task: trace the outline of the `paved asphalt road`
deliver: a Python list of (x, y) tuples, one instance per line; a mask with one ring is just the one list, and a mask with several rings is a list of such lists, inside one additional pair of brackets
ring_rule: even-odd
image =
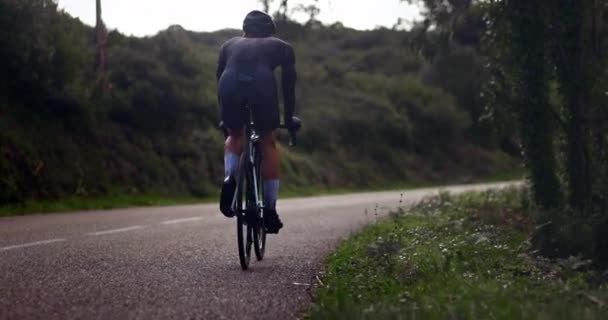
[[(310, 302), (309, 285), (321, 268), (324, 259), (340, 241), (359, 228), (398, 206), (402, 197), (400, 192), (382, 192), (284, 200), (280, 202), (279, 211), (286, 226), (279, 235), (269, 237), (266, 258), (261, 262), (253, 262), (249, 271), (243, 273), (238, 263), (235, 220), (221, 217), (215, 205), (201, 205), (134, 209), (0, 218), (0, 319), (296, 319)], [(438, 189), (423, 189), (405, 192), (402, 199), (405, 205), (430, 194), (437, 193)], [(495, 184), (447, 188), (454, 192), (503, 186)]]

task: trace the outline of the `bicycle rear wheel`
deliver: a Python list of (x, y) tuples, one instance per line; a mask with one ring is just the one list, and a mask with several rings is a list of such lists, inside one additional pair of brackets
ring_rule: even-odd
[[(256, 215), (258, 222), (255, 226), (254, 239), (254, 247), (257, 260), (259, 261), (263, 260), (265, 252), (266, 242), (266, 236), (264, 220), (264, 213), (261, 206), (256, 205)], [(261, 153), (257, 146), (254, 148), (255, 162), (255, 172), (256, 178), (251, 180), (256, 182), (257, 188), (257, 195), (256, 199), (259, 199), (259, 203), (263, 203), (263, 199), (264, 195), (262, 179), (261, 174)]]
[(237, 221), (237, 239), (240, 264), (243, 270), (247, 270), (249, 266), (251, 254), (251, 249), (253, 241), (252, 229), (247, 222), (246, 194), (249, 186), (248, 185), (246, 177), (248, 173), (248, 165), (244, 155), (241, 159), (239, 178), (236, 194), (237, 193), (236, 203)]

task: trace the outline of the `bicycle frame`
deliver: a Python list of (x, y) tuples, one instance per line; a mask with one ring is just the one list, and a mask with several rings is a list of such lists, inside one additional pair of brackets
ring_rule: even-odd
[(255, 130), (253, 126), (253, 122), (252, 121), (248, 127), (247, 125), (246, 134), (246, 143), (247, 149), (245, 155), (250, 167), (251, 173), (252, 182), (253, 190), (253, 196), (251, 200), (255, 203), (257, 210), (263, 209), (263, 199), (259, 198), (260, 193), (263, 193), (263, 190), (258, 190), (259, 183), (258, 179), (261, 178), (259, 174), (261, 163), (257, 163), (261, 160), (256, 158), (256, 151), (260, 153), (259, 146), (259, 141), (260, 137)]
[[(245, 137), (244, 148), (241, 154), (238, 168), (236, 174), (236, 188), (231, 206), (234, 212), (237, 216), (237, 236), (239, 253), (239, 257), (242, 269), (248, 269), (250, 260), (252, 246), (254, 247), (256, 258), (261, 261), (264, 257), (266, 242), (266, 234), (264, 222), (264, 193), (261, 175), (261, 163), (260, 136), (255, 128), (251, 109), (247, 108), (249, 115), (249, 120), (245, 128)], [(295, 146), (295, 132), (299, 127), (295, 129), (281, 125), (280, 129), (288, 129), (290, 134), (290, 146)]]
[[(251, 209), (249, 201), (254, 201), (257, 210), (264, 209), (263, 201), (263, 197), (260, 197), (260, 190), (258, 190), (259, 181), (258, 180), (260, 176), (259, 173), (261, 163), (258, 163), (260, 159), (255, 159), (256, 154), (255, 151), (259, 151), (259, 145), (258, 145), (260, 137), (255, 130), (253, 121), (250, 121), (245, 130), (245, 140), (243, 154), (240, 156), (246, 160), (239, 164), (239, 167), (237, 171), (237, 191), (240, 186), (240, 183), (246, 180), (241, 179), (241, 175), (248, 174), (244, 179), (251, 179), (251, 185), (253, 185), (253, 193), (249, 190), (245, 190), (247, 196), (246, 198), (248, 203), (245, 207), (245, 210)], [(237, 195), (236, 191), (232, 203), (233, 208), (236, 205)], [(241, 214), (247, 212), (240, 212)]]

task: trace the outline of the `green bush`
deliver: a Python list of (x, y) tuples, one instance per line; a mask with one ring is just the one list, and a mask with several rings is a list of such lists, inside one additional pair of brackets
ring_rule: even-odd
[[(1, 175), (0, 204), (70, 197), (92, 197), (121, 194), (193, 195), (204, 196), (215, 194), (223, 176), (222, 161), (223, 135), (215, 128), (219, 121), (215, 73), (218, 52), (222, 42), (241, 32), (234, 30), (195, 34), (176, 25), (147, 38), (127, 37), (113, 30), (108, 36), (108, 64), (105, 74), (95, 72), (94, 30), (57, 9), (54, 1), (0, 0), (0, 72), (6, 76), (0, 79), (0, 133)], [(462, 181), (464, 177), (487, 177), (504, 168), (505, 161), (491, 155), (501, 150), (486, 151), (465, 135), (473, 123), (454, 92), (425, 85), (418, 76), (423, 60), (406, 43), (410, 33), (385, 29), (362, 32), (338, 26), (307, 28), (291, 21), (279, 26), (280, 34), (293, 43), (298, 57), (297, 114), (304, 119), (304, 127), (298, 138), (299, 146), (293, 150), (282, 147), (283, 186), (288, 189), (341, 188), (375, 188), (433, 181)], [(490, 170), (474, 170), (467, 163), (483, 161)], [(447, 165), (443, 159), (460, 149)], [(456, 71), (449, 76), (462, 79)]]

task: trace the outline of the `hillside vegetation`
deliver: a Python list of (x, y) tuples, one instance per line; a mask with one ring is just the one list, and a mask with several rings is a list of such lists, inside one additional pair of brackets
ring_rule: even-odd
[[(113, 30), (108, 37), (108, 67), (104, 74), (95, 71), (94, 30), (57, 9), (54, 1), (0, 0), (0, 154), (0, 205), (68, 197), (92, 197), (122, 194), (153, 194), (169, 196), (208, 196), (216, 193), (223, 174), (223, 135), (216, 127), (219, 117), (216, 99), (215, 71), (218, 51), (221, 43), (240, 32), (227, 30), (210, 33), (196, 33), (174, 26), (150, 38), (127, 37)], [(491, 124), (481, 122), (483, 107), (480, 90), (487, 78), (476, 47), (462, 45), (441, 58), (430, 61), (423, 58), (411, 44), (414, 33), (384, 29), (362, 32), (336, 25), (322, 26), (284, 22), (279, 25), (280, 35), (296, 47), (299, 76), (297, 112), (305, 124), (296, 149), (281, 147), (283, 180), (285, 188), (367, 188), (430, 182), (461, 182), (490, 177), (517, 169), (517, 160), (501, 150), (513, 144), (511, 136), (496, 136)]]

